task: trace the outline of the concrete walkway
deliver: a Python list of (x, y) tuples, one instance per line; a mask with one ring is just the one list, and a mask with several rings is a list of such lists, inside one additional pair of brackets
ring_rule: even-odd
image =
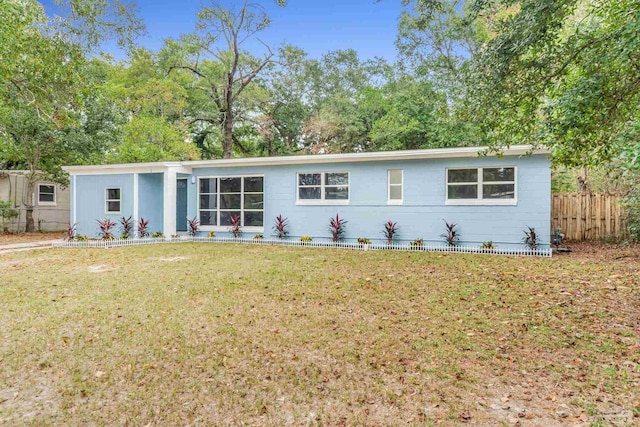
[(8, 253), (13, 252), (26, 251), (30, 250), (51, 248), (53, 240), (45, 240), (43, 241), (37, 241), (21, 243), (17, 243), (5, 245), (0, 245), (0, 254)]

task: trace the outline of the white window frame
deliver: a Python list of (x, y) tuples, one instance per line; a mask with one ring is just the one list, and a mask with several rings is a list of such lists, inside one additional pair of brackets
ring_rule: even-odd
[[(200, 225), (200, 229), (203, 231), (228, 232), (231, 227), (230, 225), (220, 226), (220, 180), (227, 178), (241, 178), (241, 203), (240, 208), (241, 224), (244, 224), (244, 211), (260, 211), (253, 209), (244, 209), (244, 202), (245, 193), (244, 188), (244, 178), (263, 178), (263, 206), (262, 210), (263, 214), (263, 226), (241, 226), (242, 232), (249, 232), (264, 233), (265, 218), (266, 190), (264, 174), (247, 174), (245, 175), (223, 175), (197, 176), (197, 218), (200, 223), (200, 179), (216, 179), (216, 209), (214, 210), (216, 214), (216, 225)], [(256, 193), (248, 193), (251, 194), (258, 194)]]
[[(388, 184), (387, 205), (402, 205), (404, 198), (404, 173), (403, 169), (388, 169), (387, 178)], [(400, 184), (391, 184), (391, 171), (400, 171), (400, 178), (401, 176)], [(400, 187), (401, 191), (401, 199), (391, 199), (391, 187)]]
[[(350, 205), (351, 187), (350, 171), (339, 170), (341, 171), (321, 171), (299, 172), (296, 173), (296, 205)], [(321, 199), (300, 199), (300, 188), (310, 187), (312, 186), (300, 186), (299, 181), (299, 175), (304, 174), (321, 174), (321, 182), (319, 186), (321, 191)], [(348, 195), (348, 199), (325, 199), (325, 190), (327, 187), (347, 187)], [(326, 174), (345, 174), (346, 172), (348, 182), (346, 186), (342, 185), (336, 186), (331, 185), (327, 186), (325, 183)]]
[[(37, 197), (38, 205), (41, 206), (56, 206), (57, 204), (57, 186), (52, 183), (48, 183), (44, 182), (46, 183), (38, 183), (38, 190)], [(40, 199), (41, 191), (41, 187), (44, 186), (53, 187), (53, 200), (52, 202), (46, 201), (41, 201)], [(48, 194), (50, 193), (45, 193)]]
[[(446, 168), (445, 173), (445, 205), (480, 205), (503, 206), (508, 206), (517, 205), (518, 199), (518, 170), (516, 166), (510, 165), (502, 166), (461, 167)], [(483, 199), (483, 184), (514, 184), (514, 198), (510, 199)], [(478, 185), (478, 197), (474, 199), (448, 199), (448, 189), (450, 185), (474, 185)], [(496, 168), (514, 168), (514, 181), (483, 181), (483, 169), (493, 169)], [(450, 170), (469, 170), (472, 169), (477, 169), (477, 182), (461, 183), (448, 183), (448, 175)]]
[[(122, 191), (120, 187), (108, 187), (106, 188), (105, 189), (105, 214), (111, 215), (114, 214), (121, 214), (122, 210)], [(109, 208), (109, 202), (117, 202), (115, 201), (119, 202), (120, 210), (116, 211), (109, 211), (108, 206)], [(120, 198), (118, 199), (109, 199), (109, 190), (118, 190), (119, 192)]]

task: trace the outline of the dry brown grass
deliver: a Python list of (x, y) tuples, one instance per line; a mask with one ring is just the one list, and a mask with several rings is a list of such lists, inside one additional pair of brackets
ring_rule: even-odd
[(193, 244), (176, 244), (103, 250), (48, 250), (44, 252), (0, 255), (0, 419), (8, 425), (422, 425), (442, 424), (605, 425), (614, 421), (634, 425), (640, 406), (640, 352), (639, 348), (640, 272), (632, 257), (601, 260), (574, 256), (549, 259), (472, 255), (366, 252), (320, 249)]
[(32, 233), (4, 233), (0, 232), (0, 245), (6, 245), (18, 243), (24, 243), (37, 241), (54, 240), (64, 238), (66, 235), (66, 233), (60, 232), (52, 232), (42, 233), (38, 232)]

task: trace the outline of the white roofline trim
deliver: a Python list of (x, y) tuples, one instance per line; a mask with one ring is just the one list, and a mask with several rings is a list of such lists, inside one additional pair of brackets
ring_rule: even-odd
[[(313, 164), (402, 160), (452, 158), (462, 158), (477, 157), (488, 147), (457, 147), (450, 148), (392, 151), (334, 154), (306, 155), (271, 157), (201, 160), (177, 162), (164, 162), (77, 166), (66, 166), (62, 168), (71, 174), (84, 175), (88, 174), (145, 173), (159, 173), (164, 172), (169, 168), (179, 168), (183, 171), (189, 170), (193, 167), (231, 167), (254, 166), (267, 166), (301, 164)], [(551, 150), (544, 148), (535, 148), (531, 145), (515, 145), (508, 148), (504, 148), (500, 153), (505, 156), (520, 156), (530, 154), (549, 154)], [(488, 156), (495, 157), (497, 153), (489, 153)]]

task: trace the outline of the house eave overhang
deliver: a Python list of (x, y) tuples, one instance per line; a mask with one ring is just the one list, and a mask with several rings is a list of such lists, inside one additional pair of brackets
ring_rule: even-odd
[(190, 173), (193, 168), (211, 167), (224, 168), (255, 166), (268, 166), (314, 164), (386, 161), (396, 161), (426, 159), (466, 158), (484, 156), (524, 156), (532, 154), (550, 154), (550, 149), (534, 147), (530, 145), (514, 145), (497, 152), (487, 152), (487, 147), (464, 147), (433, 149), (393, 151), (357, 153), (307, 155), (272, 157), (224, 159), (171, 162), (140, 163), (84, 166), (66, 166), (62, 169), (73, 175), (121, 173), (161, 173), (166, 171), (170, 168), (176, 168), (179, 173)]

